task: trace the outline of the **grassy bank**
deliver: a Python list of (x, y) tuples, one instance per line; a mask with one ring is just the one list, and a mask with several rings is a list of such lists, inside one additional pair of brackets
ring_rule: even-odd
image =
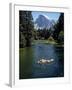
[(44, 40), (35, 40), (31, 43), (34, 44), (42, 43), (49, 44), (59, 44), (55, 42), (56, 41)]
[(47, 44), (57, 45), (55, 46), (59, 47), (64, 47), (64, 45), (56, 42), (54, 39), (53, 41), (47, 40), (34, 40), (32, 43), (32, 45), (39, 44), (44, 44), (42, 43)]
[[(39, 44), (47, 44), (56, 45), (58, 47), (64, 47), (64, 45), (56, 42), (55, 40), (49, 41), (51, 40), (33, 40), (32, 43), (32, 45)], [(25, 48), (20, 48), (21, 51), (24, 51), (25, 49), (29, 49), (29, 47), (23, 47)]]

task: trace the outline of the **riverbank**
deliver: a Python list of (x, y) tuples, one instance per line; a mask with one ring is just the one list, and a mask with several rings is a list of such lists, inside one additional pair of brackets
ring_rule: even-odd
[[(55, 45), (57, 47), (64, 47), (64, 45), (56, 42), (54, 39), (53, 41), (47, 40), (33, 40), (32, 45), (41, 44), (45, 44), (50, 45), (48, 44), (53, 45)], [(23, 47), (28, 49), (30, 47)], [(21, 51), (23, 48), (20, 48)]]
[(44, 40), (35, 40), (31, 43), (34, 44), (42, 43), (49, 44), (58, 44), (54, 41)]
[(44, 44), (42, 43), (48, 44), (57, 45), (59, 48), (59, 46), (62, 47), (60, 46), (64, 47), (64, 45), (56, 42), (54, 39), (54, 41), (46, 40), (34, 40), (32, 43), (32, 45), (39, 44)]

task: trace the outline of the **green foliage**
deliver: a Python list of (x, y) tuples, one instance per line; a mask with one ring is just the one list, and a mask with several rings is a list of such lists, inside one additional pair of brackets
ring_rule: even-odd
[(50, 34), (49, 30), (44, 28), (45, 29), (39, 29), (34, 31), (34, 38), (35, 40), (42, 39), (40, 40), (48, 39), (50, 35)]
[(24, 36), (21, 31), (19, 34), (20, 39), (19, 37), (19, 39), (20, 43), (19, 41), (19, 46), (22, 48), (26, 46), (26, 41)]
[[(20, 11), (19, 14), (19, 26), (20, 40), (20, 47), (29, 46), (31, 46), (31, 42), (33, 34), (34, 24), (33, 25), (33, 20), (32, 16), (31, 11)], [(24, 44), (25, 45), (22, 44), (23, 42)], [(22, 33), (22, 34), (21, 35), (21, 33)]]
[(62, 42), (63, 44), (64, 40), (64, 15), (65, 14), (61, 13), (59, 18), (57, 22), (54, 26), (53, 38), (58, 42)]
[(59, 35), (58, 39), (59, 43), (63, 44), (64, 42), (64, 32), (62, 30), (59, 34)]
[(53, 37), (51, 36), (47, 39), (50, 41), (54, 41)]

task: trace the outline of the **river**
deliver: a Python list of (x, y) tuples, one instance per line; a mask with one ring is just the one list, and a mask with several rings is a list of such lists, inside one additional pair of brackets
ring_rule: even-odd
[[(64, 47), (60, 46), (61, 45), (46, 44), (36, 44), (30, 47), (26, 47), (22, 49), (20, 49), (19, 54), (19, 79), (23, 79), (36, 78), (47, 78), (60, 77), (64, 77)], [(39, 64), (37, 63), (39, 59), (40, 61), (41, 59), (45, 59), (49, 60), (50, 59), (54, 59), (54, 60), (53, 62), (48, 64), (49, 63), (45, 64)]]

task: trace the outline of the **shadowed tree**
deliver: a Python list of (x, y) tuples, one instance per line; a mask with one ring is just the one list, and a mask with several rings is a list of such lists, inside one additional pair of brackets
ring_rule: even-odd
[[(31, 46), (31, 40), (33, 35), (33, 31), (34, 27), (32, 13), (31, 15), (31, 11), (19, 11), (19, 21), (20, 19), (19, 24), (19, 32), (23, 32), (21, 33), (23, 34), (19, 33), (20, 35), (20, 42), (25, 43), (24, 44), (23, 47), (24, 45), (28, 47), (29, 46)], [(22, 34), (22, 38), (21, 40), (21, 36)], [(23, 39), (24, 37), (24, 41)], [(23, 41), (24, 42), (22, 42), (22, 41)], [(20, 45), (20, 47), (21, 47), (21, 46)]]
[[(59, 18), (57, 22), (54, 26), (53, 38), (59, 42), (60, 41), (62, 41), (63, 43), (62, 39), (63, 41), (64, 34), (63, 36), (64, 28), (64, 13), (61, 13)], [(61, 36), (62, 34), (62, 38)], [(60, 40), (60, 39), (61, 39), (62, 40)]]

